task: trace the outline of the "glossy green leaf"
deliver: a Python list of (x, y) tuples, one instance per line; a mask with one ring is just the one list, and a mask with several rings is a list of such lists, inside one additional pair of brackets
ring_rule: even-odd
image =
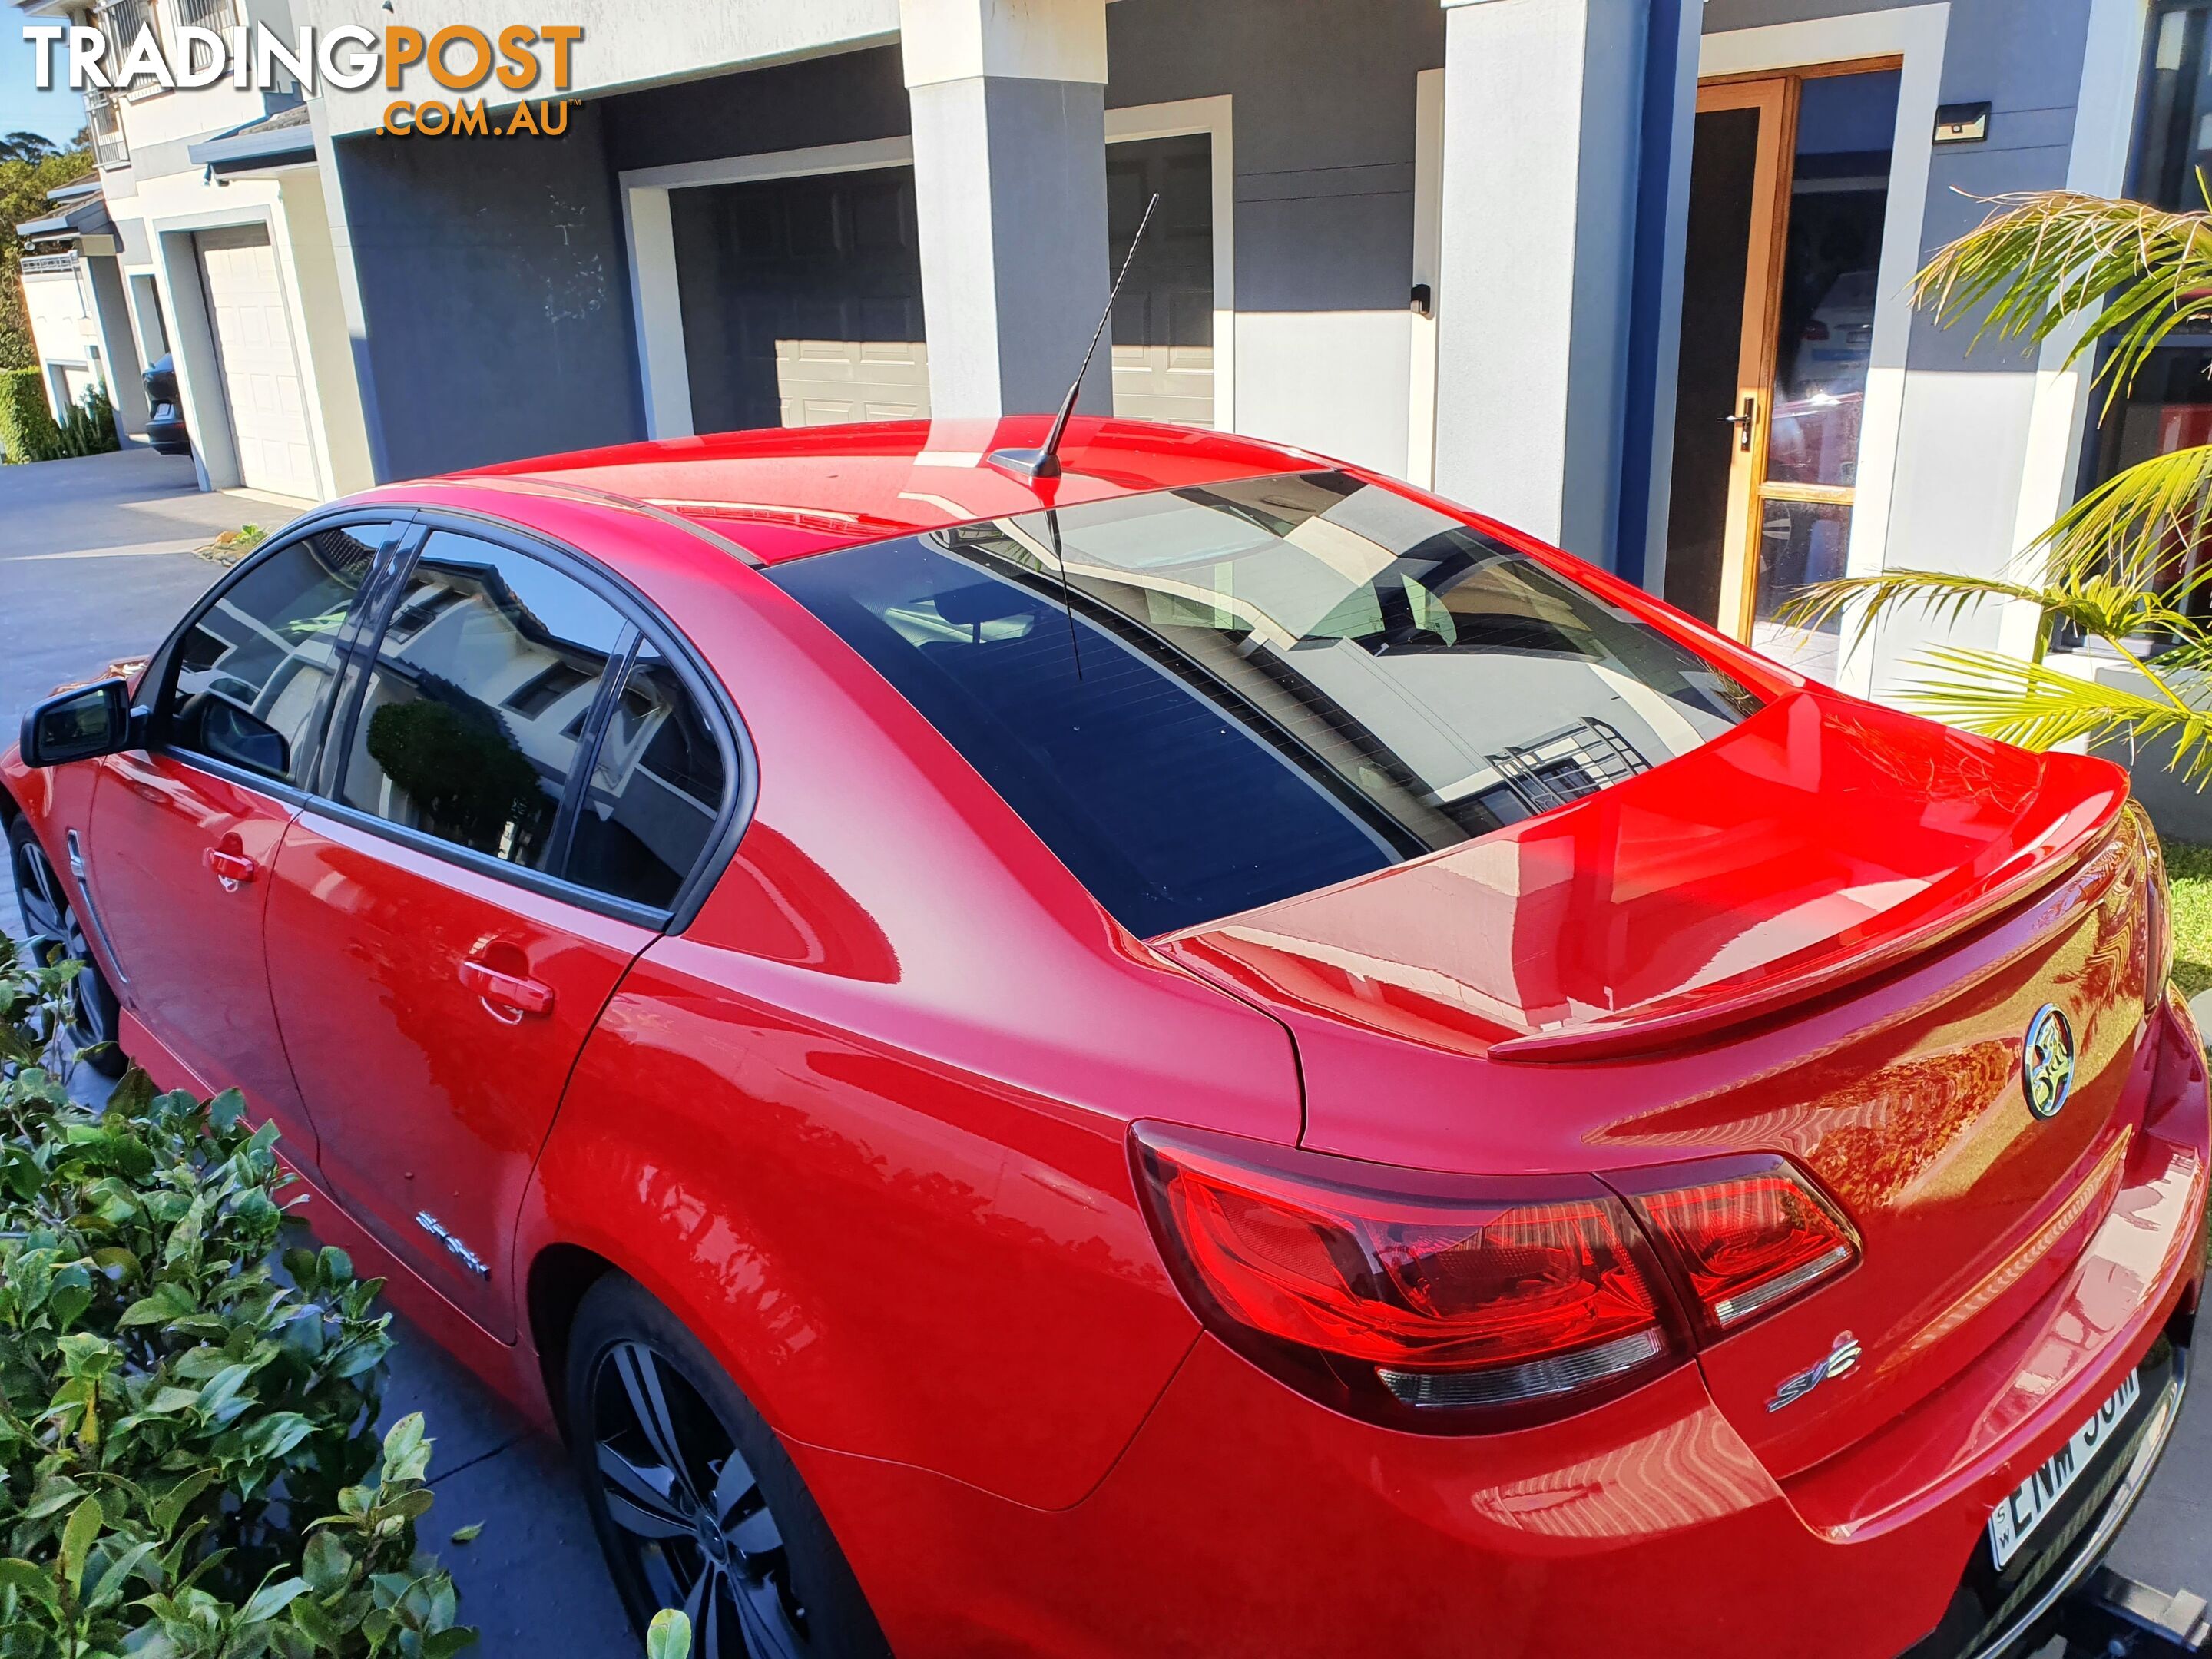
[(693, 1638), (691, 1626), (687, 1615), (680, 1609), (665, 1608), (654, 1613), (648, 1628), (647, 1641), (647, 1659), (690, 1659)]
[(59, 1558), (63, 1578), (73, 1595), (79, 1589), (87, 1554), (100, 1530), (103, 1522), (101, 1507), (97, 1497), (87, 1497), (72, 1510), (64, 1527), (60, 1543)]

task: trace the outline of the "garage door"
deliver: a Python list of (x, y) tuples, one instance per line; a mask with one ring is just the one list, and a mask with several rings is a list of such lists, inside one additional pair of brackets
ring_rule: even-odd
[(1211, 138), (1201, 134), (1113, 143), (1106, 154), (1111, 267), (1118, 270), (1153, 194), (1161, 198), (1115, 307), (1112, 327), (1114, 411), (1117, 416), (1210, 426), (1214, 423), (1213, 268)]
[(241, 480), (246, 486), (308, 499), (318, 498), (302, 386), (272, 249), (265, 228), (242, 228), (199, 233), (197, 240)]
[[(672, 227), (695, 431), (925, 417), (930, 409), (912, 167), (893, 167), (823, 175), (683, 188), (671, 192)], [(1113, 325), (1113, 401), (1116, 414), (1211, 426), (1213, 421), (1212, 162), (1210, 138), (1204, 135), (1114, 143), (1108, 150), (1109, 241), (1116, 269), (1155, 191), (1163, 200), (1116, 306)], [(1082, 343), (1070, 341), (1071, 364)]]
[(671, 210), (694, 426), (697, 432), (927, 416), (929, 403), (912, 169), (901, 167), (827, 175), (688, 188), (672, 192)]

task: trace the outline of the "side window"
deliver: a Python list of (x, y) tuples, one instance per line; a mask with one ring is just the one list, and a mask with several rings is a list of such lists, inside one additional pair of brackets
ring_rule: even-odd
[(322, 530), (272, 554), (230, 582), (199, 614), (179, 643), (173, 673), (156, 708), (156, 721), (168, 744), (304, 787), (315, 719), (336, 665), (339, 635), (356, 604), (376, 554), (393, 527), (380, 521)]
[(726, 781), (720, 747), (690, 692), (663, 657), (648, 644), (641, 647), (611, 714), (577, 819), (566, 873), (573, 882), (647, 906), (666, 908), (707, 848), (721, 807)]
[(557, 817), (594, 704), (626, 626), (617, 612), (579, 581), (534, 556), (443, 530), (430, 535), (396, 602), (369, 669), (338, 787), (339, 799), (362, 811), (527, 869), (548, 869)]

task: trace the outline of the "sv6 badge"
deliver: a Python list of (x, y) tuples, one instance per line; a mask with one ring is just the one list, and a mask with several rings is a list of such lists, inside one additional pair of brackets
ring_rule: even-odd
[(1860, 1343), (1852, 1333), (1844, 1330), (1838, 1334), (1829, 1354), (1803, 1370), (1783, 1379), (1774, 1395), (1765, 1405), (1771, 1413), (1795, 1402), (1826, 1380), (1844, 1376), (1856, 1368), (1863, 1353)]

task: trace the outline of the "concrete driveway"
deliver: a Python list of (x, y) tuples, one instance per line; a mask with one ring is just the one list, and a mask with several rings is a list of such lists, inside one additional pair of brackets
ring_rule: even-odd
[(185, 608), (220, 574), (220, 566), (190, 555), (221, 532), (250, 521), (273, 529), (294, 517), (295, 509), (264, 500), (197, 489), (192, 460), (135, 447), (115, 454), (0, 467), (0, 729), (11, 738), (24, 708), (59, 683), (96, 672), (114, 657), (144, 653), (157, 645)]
[[(275, 529), (287, 510), (241, 497), (198, 493), (190, 461), (137, 453), (0, 469), (0, 732), (9, 743), (23, 708), (58, 682), (94, 671), (112, 657), (149, 650), (221, 569), (190, 550), (249, 520)], [(437, 1443), (430, 1474), (438, 1501), (422, 1539), (455, 1572), (465, 1619), (483, 1629), (483, 1659), (578, 1659), (639, 1653), (611, 1586), (565, 1455), (419, 1334), (400, 1326), (386, 1419), (421, 1409)], [(2212, 1588), (2212, 1384), (2199, 1383), (2150, 1490), (2112, 1552), (2113, 1565), (2163, 1588)], [(0, 882), (0, 928), (21, 933), (11, 890)], [(466, 1547), (447, 1543), (451, 1530), (479, 1521), (483, 1532)], [(78, 1082), (88, 1095), (97, 1081), (86, 1071)]]

